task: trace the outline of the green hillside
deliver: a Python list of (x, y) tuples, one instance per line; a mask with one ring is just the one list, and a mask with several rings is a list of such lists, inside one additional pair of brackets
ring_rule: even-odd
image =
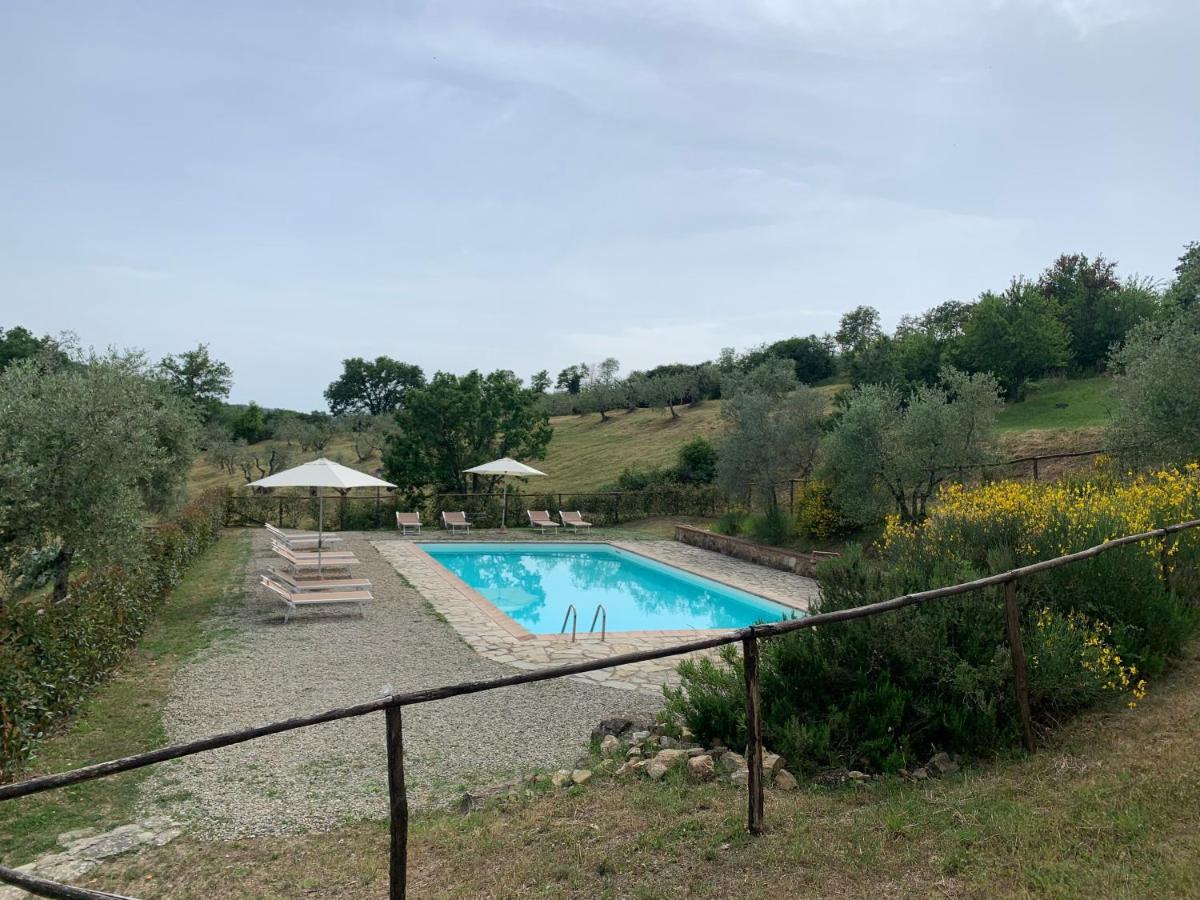
[[(545, 459), (531, 462), (549, 477), (531, 480), (529, 488), (541, 491), (590, 491), (612, 484), (627, 466), (668, 466), (674, 463), (679, 446), (696, 437), (718, 438), (722, 425), (720, 400), (678, 407), (678, 418), (672, 418), (669, 413), (648, 409), (614, 412), (603, 422), (596, 413), (551, 418), (554, 434)], [(1108, 396), (1111, 379), (1102, 376), (1076, 380), (1056, 379), (1030, 384), (1025, 401), (1006, 406), (997, 422), (1006, 450), (1015, 456), (1089, 448), (1103, 444), (1101, 430), (1109, 418)], [(188, 485), (193, 492), (220, 485), (237, 487), (245, 483), (241, 475), (229, 475), (202, 458), (194, 465)], [(373, 472), (382, 464), (378, 454), (363, 462), (358, 462), (349, 437), (339, 436), (333, 440), (323, 454), (360, 470)], [(840, 383), (817, 387), (831, 399), (847, 385)], [(316, 456), (293, 449), (293, 465)]]
[(1080, 379), (1051, 379), (1030, 384), (1023, 402), (1008, 405), (998, 418), (998, 428), (1003, 432), (1087, 428), (1107, 425), (1111, 415), (1110, 398), (1111, 378), (1106, 375)]

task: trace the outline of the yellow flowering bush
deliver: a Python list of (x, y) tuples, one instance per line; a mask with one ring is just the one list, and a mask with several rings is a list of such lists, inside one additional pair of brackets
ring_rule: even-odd
[(1044, 606), (1037, 610), (1032, 627), (1026, 637), (1032, 701), (1038, 708), (1057, 717), (1085, 708), (1106, 697), (1120, 696), (1129, 708), (1134, 708), (1147, 694), (1147, 683), (1136, 665), (1124, 660), (1112, 642), (1112, 628), (1106, 623), (1093, 620), (1077, 612), (1062, 614)]
[[(890, 564), (928, 573), (948, 560), (958, 560), (986, 572), (1065, 555), (1120, 537), (1200, 517), (1200, 464), (1194, 463), (1142, 474), (1117, 474), (1098, 468), (1081, 478), (1044, 482), (1001, 481), (976, 487), (951, 484), (941, 490), (925, 521), (906, 525), (893, 518), (887, 522), (881, 546)], [(1183, 598), (1194, 591), (1200, 566), (1200, 532), (1199, 528), (1163, 541), (1149, 540), (1020, 581), (1020, 593), (1063, 615), (1077, 613), (1110, 625), (1111, 640), (1130, 660), (1151, 672), (1161, 670), (1168, 658), (1196, 628), (1196, 609)]]
[[(1019, 565), (1077, 551), (1121, 536), (1200, 517), (1200, 464), (1190, 463), (1185, 466), (1120, 479), (1102, 474), (1083, 480), (1065, 479), (1053, 482), (1002, 481), (973, 488), (955, 483), (942, 488), (925, 521), (905, 526), (894, 515), (888, 519), (882, 543), (891, 557), (940, 555), (984, 561), (987, 549), (1005, 547)], [(1167, 549), (1170, 556), (1178, 554), (1181, 545), (1195, 545), (1196, 536), (1186, 533)], [(1141, 552), (1158, 560), (1161, 547), (1151, 540), (1140, 544)]]

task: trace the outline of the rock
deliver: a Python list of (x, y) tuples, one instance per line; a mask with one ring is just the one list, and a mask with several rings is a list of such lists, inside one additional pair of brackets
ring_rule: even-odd
[(764, 751), (763, 756), (763, 769), (764, 773), (768, 778), (775, 773), (784, 768), (785, 762), (784, 757), (769, 751)]
[(715, 767), (713, 759), (707, 755), (699, 755), (688, 758), (687, 765), (687, 773), (690, 780), (702, 782), (712, 780), (715, 776)]
[(735, 771), (739, 769), (748, 767), (746, 760), (742, 755), (732, 751), (727, 751), (721, 758), (722, 763), (727, 769)]
[(845, 783), (848, 777), (847, 769), (841, 768), (826, 769), (814, 776), (813, 781), (816, 784), (829, 787), (839, 786)]
[(627, 749), (626, 756), (627, 759), (634, 759), (639, 758), (642, 754), (642, 748), (640, 745), (636, 745)]
[(570, 776), (572, 782), (577, 785), (582, 785), (587, 783), (593, 776), (592, 771), (585, 769), (575, 769)]
[(604, 736), (600, 743), (600, 752), (602, 755), (609, 756), (615, 755), (621, 751), (622, 745), (619, 738), (611, 734)]
[(939, 752), (930, 759), (925, 768), (932, 774), (939, 777), (952, 774), (960, 770), (957, 763), (953, 761), (947, 753), (943, 752)]
[(646, 773), (653, 780), (659, 780), (684, 757), (684, 752), (677, 749), (669, 748), (658, 752), (646, 767)]
[(735, 785), (742, 786), (747, 786), (749, 781), (749, 769), (746, 767), (741, 767), (732, 773), (730, 777), (730, 782)]
[(550, 778), (552, 785), (556, 788), (561, 788), (568, 784), (571, 780), (572, 772), (568, 770), (559, 770), (552, 774)]
[(728, 752), (728, 748), (720, 744), (716, 744), (709, 748), (707, 752), (716, 759)]
[(618, 737), (630, 731), (635, 723), (630, 719), (622, 717), (615, 717), (602, 720), (592, 731), (592, 739), (599, 742), (606, 736)]
[(786, 792), (790, 792), (796, 790), (798, 786), (798, 781), (792, 774), (785, 769), (780, 769), (775, 775), (773, 784), (775, 788)]
[(919, 781), (925, 780), (930, 777), (928, 770), (924, 767), (920, 767), (913, 770), (911, 774), (913, 779)]
[(639, 744), (647, 740), (651, 735), (650, 730), (636, 730), (628, 735), (630, 741), (635, 744)]
[(870, 780), (871, 776), (863, 772), (856, 770), (851, 770), (846, 774), (849, 778), (855, 781), (861, 782)]
[(99, 832), (94, 828), (88, 827), (61, 833), (57, 838), (58, 844), (63, 847), (67, 847), (73, 843), (82, 839), (96, 836)]
[(660, 747), (671, 749), (679, 746), (679, 742), (674, 738), (668, 735), (661, 735), (658, 741)]
[(691, 758), (707, 755), (703, 747), (691, 747), (686, 750), (686, 755)]

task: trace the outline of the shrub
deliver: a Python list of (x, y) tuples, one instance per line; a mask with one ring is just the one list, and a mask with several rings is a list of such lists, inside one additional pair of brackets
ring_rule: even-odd
[[(938, 748), (981, 755), (1014, 744), (1019, 734), (1001, 594), (995, 589), (910, 607), (862, 620), (792, 633), (762, 643), (761, 678), (764, 740), (800, 770), (839, 764), (891, 771)], [(895, 516), (888, 524), (877, 562), (855, 547), (819, 569), (822, 591), (811, 612), (830, 612), (967, 580), (1014, 566), (1079, 550), (1118, 536), (1200, 516), (1200, 466), (1121, 479), (1108, 478), (1050, 484), (997, 483), (970, 490), (957, 485), (945, 489), (922, 525), (901, 525)], [(1165, 546), (1152, 540), (1020, 580), (1020, 593), (1034, 719), (1046, 728), (1079, 711), (1115, 699), (1136, 706), (1153, 678), (1197, 631), (1199, 610), (1179, 586), (1194, 586), (1200, 563), (1200, 535), (1187, 531)], [(744, 741), (742, 661), (728, 648), (718, 659), (681, 662), (682, 686), (667, 692), (669, 712), (682, 718), (698, 736), (740, 746)]]
[(746, 528), (754, 539), (771, 545), (778, 546), (785, 544), (793, 535), (793, 524), (786, 513), (778, 506), (771, 506), (764, 513), (750, 517), (747, 521)]
[(225, 493), (211, 491), (184, 508), (173, 522), (146, 530), (141, 546), (133, 548), (122, 565), (93, 568), (73, 581), (67, 600), (56, 603), (45, 597), (9, 603), (0, 608), (0, 783), (10, 779), (18, 767), (31, 756), (37, 739), (56, 722), (76, 711), (91, 687), (103, 680), (140, 636), (167, 592), (177, 583), (192, 560), (218, 538), (225, 515)]
[(796, 528), (798, 532), (820, 540), (827, 540), (846, 534), (854, 528), (853, 523), (834, 505), (828, 484), (822, 481), (814, 480), (801, 485), (796, 494), (794, 503), (795, 509)]
[(736, 536), (742, 532), (748, 515), (742, 510), (728, 510), (719, 516), (713, 526), (713, 530), (721, 535)]

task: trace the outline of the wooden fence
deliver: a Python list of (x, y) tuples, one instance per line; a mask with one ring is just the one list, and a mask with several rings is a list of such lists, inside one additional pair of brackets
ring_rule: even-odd
[[(747, 826), (750, 834), (761, 834), (764, 824), (763, 748), (759, 675), (760, 641), (790, 632), (879, 615), (909, 606), (995, 587), (1002, 588), (1006, 614), (1006, 638), (1011, 654), (1015, 697), (1024, 748), (1031, 752), (1035, 749), (1017, 591), (1019, 579), (1086, 560), (1127, 545), (1153, 539), (1161, 539), (1162, 578), (1169, 582), (1169, 548), (1179, 533), (1200, 526), (1200, 518), (1114, 539), (1087, 549), (960, 584), (909, 594), (872, 604), (765, 625), (758, 625), (690, 642), (501, 677), (396, 694), (363, 703), (215, 735), (69, 771), (0, 786), (0, 803), (284, 732), (380, 712), (384, 713), (383, 737), (387, 756), (390, 827), (389, 897), (395, 900), (406, 896), (407, 866), (408, 806), (404, 777), (403, 709), (408, 706), (536, 682), (740, 643), (744, 659), (748, 765)], [(115, 894), (69, 886), (0, 866), (0, 882), (18, 886), (36, 895), (71, 900), (132, 900)]]
[[(429, 528), (438, 526), (442, 510), (464, 511), (477, 527), (499, 526), (503, 515), (509, 526), (526, 526), (525, 509), (580, 510), (597, 526), (610, 526), (650, 516), (716, 516), (726, 508), (725, 498), (715, 486), (667, 486), (636, 491), (468, 493), (438, 493), (411, 502), (394, 493), (377, 489), (374, 494), (325, 498), (325, 527), (340, 530), (384, 529), (394, 527), (396, 511), (418, 511)], [(237, 523), (269, 521), (282, 527), (316, 527), (318, 500), (306, 494), (231, 494), (228, 501), (228, 521)]]

